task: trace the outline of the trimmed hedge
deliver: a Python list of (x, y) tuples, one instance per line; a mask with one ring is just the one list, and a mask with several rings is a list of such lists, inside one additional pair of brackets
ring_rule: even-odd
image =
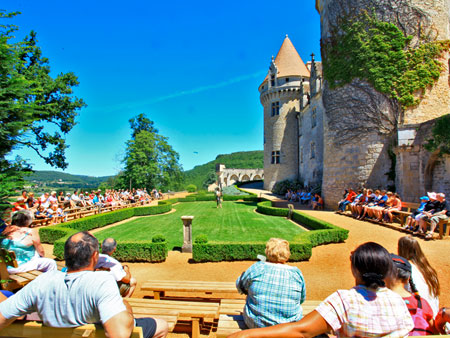
[(287, 209), (272, 207), (272, 202), (270, 201), (263, 201), (257, 204), (257, 211), (260, 213), (275, 216), (280, 216), (287, 217), (289, 213), (289, 210)]
[[(80, 231), (87, 231), (121, 221), (136, 216), (142, 216), (159, 214), (169, 212), (172, 208), (172, 201), (167, 200), (165, 201), (159, 201), (157, 206), (138, 207), (118, 210), (102, 214), (94, 215), (53, 226), (46, 227), (38, 229), (42, 243), (47, 243), (54, 244), (53, 253), (57, 259), (64, 259), (64, 244), (67, 238), (73, 234)], [(125, 261), (138, 261), (159, 262), (165, 260), (168, 251), (166, 242), (152, 243), (152, 241), (142, 241), (138, 242), (119, 242), (114, 256)]]
[[(125, 241), (118, 242), (116, 251), (114, 253), (113, 257), (120, 261), (145, 262), (161, 262), (166, 259), (168, 251), (167, 242), (160, 242), (154, 243), (151, 241), (141, 241), (137, 242)], [(64, 259), (64, 245), (67, 238), (63, 238), (56, 241), (54, 245), (53, 253), (57, 259), (62, 260)], [(72, 232), (76, 234), (76, 231)]]
[[(258, 255), (265, 255), (266, 243), (255, 242), (253, 243), (231, 243), (209, 242), (200, 244), (194, 242), (193, 249), (193, 259), (197, 262), (213, 262), (224, 261), (247, 260), (255, 260)], [(299, 261), (308, 260), (312, 254), (312, 243), (298, 243), (291, 243), (290, 248), (291, 254), (290, 261)]]
[[(291, 254), (290, 261), (296, 261), (309, 260), (312, 254), (312, 248), (321, 244), (341, 242), (348, 238), (348, 230), (343, 229), (327, 222), (325, 222), (297, 211), (293, 211), (293, 218), (294, 221), (307, 227), (314, 231), (304, 232), (296, 236), (290, 243), (290, 248)], [(193, 260), (197, 262), (218, 261), (243, 260), (256, 260), (258, 254), (265, 254), (265, 243), (235, 243), (210, 242), (201, 244), (193, 243)], [(288, 216), (289, 210), (285, 209), (272, 207), (272, 201), (263, 201), (257, 204), (257, 211), (266, 214), (274, 216)]]

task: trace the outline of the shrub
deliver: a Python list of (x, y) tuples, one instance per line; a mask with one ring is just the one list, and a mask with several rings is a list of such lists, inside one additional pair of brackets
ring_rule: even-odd
[(178, 197), (178, 202), (195, 202), (196, 200), (196, 198), (195, 197), (187, 196), (189, 197), (179, 198)]
[(225, 187), (223, 189), (223, 194), (226, 195), (233, 195), (246, 196), (250, 195), (248, 193), (240, 189), (238, 189), (234, 184), (233, 186)]
[(194, 192), (198, 191), (197, 190), (197, 186), (193, 184), (189, 184), (186, 188), (187, 191), (191, 193)]
[[(141, 261), (148, 262), (159, 262), (164, 261), (167, 256), (168, 249), (165, 241), (154, 243), (150, 241), (140, 241), (138, 242), (122, 241), (117, 243), (117, 248), (113, 256), (120, 261), (137, 262)], [(64, 245), (66, 238), (56, 240), (54, 247), (53, 253), (58, 260), (64, 260)]]
[[(265, 255), (266, 242), (242, 243), (232, 243), (210, 242), (201, 244), (195, 243), (193, 246), (193, 260), (197, 262), (206, 262), (245, 260), (256, 260), (258, 255)], [(290, 243), (291, 255), (290, 261), (298, 261), (307, 260), (311, 257), (312, 251), (312, 244), (306, 242), (300, 243)]]
[(166, 240), (164, 236), (165, 235), (159, 234), (152, 236), (152, 243), (158, 243), (165, 242)]
[(303, 182), (296, 180), (295, 181), (289, 180), (285, 180), (283, 181), (277, 182), (272, 189), (272, 193), (279, 195), (285, 195), (288, 189), (293, 190), (303, 189)]
[(208, 238), (207, 235), (203, 234), (201, 234), (197, 236), (194, 242), (197, 244), (206, 244), (208, 242)]
[(171, 199), (170, 199), (158, 201), (158, 205), (160, 206), (161, 205), (173, 204), (178, 203), (178, 198), (173, 198)]
[(197, 195), (190, 195), (189, 198), (195, 198), (196, 201), (215, 201), (215, 195), (211, 194), (201, 194)]
[(120, 261), (128, 261), (161, 262), (166, 259), (168, 250), (167, 246), (167, 242), (165, 240), (157, 242), (152, 241), (156, 237), (153, 237), (151, 242), (149, 241), (145, 241), (133, 242), (125, 241), (118, 243), (117, 248), (113, 256)]
[(272, 202), (270, 201), (262, 201), (257, 204), (257, 211), (263, 214), (265, 214), (275, 216), (280, 216), (287, 217), (289, 213), (289, 209), (278, 208), (272, 207)]

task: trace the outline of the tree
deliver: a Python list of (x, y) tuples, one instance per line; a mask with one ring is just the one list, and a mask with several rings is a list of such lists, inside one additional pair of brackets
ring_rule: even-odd
[[(21, 177), (23, 173), (30, 169), (25, 162), (19, 159), (10, 161), (6, 157), (21, 147), (27, 147), (32, 149), (48, 164), (55, 167), (65, 169), (67, 165), (65, 154), (67, 147), (63, 135), (67, 134), (74, 126), (78, 110), (85, 106), (83, 100), (73, 96), (72, 87), (78, 85), (77, 77), (72, 73), (60, 74), (53, 79), (50, 75), (49, 60), (42, 56), (41, 50), (37, 45), (36, 33), (32, 31), (23, 41), (14, 43), (10, 41), (13, 37), (12, 33), (18, 29), (16, 25), (0, 24), (0, 122), (0, 178), (8, 177), (10, 183), (0, 196), (1, 200), (14, 193), (14, 186), (20, 185)], [(18, 12), (8, 13), (0, 10), (0, 20), (10, 19), (16, 16)]]
[(427, 141), (424, 145), (428, 151), (433, 152), (439, 150), (439, 155), (442, 156), (446, 154), (450, 154), (450, 114), (446, 114), (437, 119), (433, 128), (431, 138), (427, 140)]
[(132, 138), (126, 144), (126, 149), (125, 156), (123, 160), (124, 165), (124, 169), (121, 173), (120, 178), (122, 188), (145, 188), (149, 190), (155, 188), (165, 190), (175, 190), (179, 188), (183, 179), (182, 168), (179, 162), (179, 155), (168, 143), (168, 138), (159, 134), (157, 129), (153, 126), (154, 122), (148, 119), (143, 113), (129, 120), (132, 131)]

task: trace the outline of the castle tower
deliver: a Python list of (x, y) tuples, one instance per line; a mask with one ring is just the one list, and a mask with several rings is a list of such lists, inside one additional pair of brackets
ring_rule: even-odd
[(303, 81), (309, 81), (310, 73), (287, 35), (275, 59), (272, 59), (267, 76), (259, 87), (260, 101), (264, 108), (264, 188), (270, 191), (276, 182), (288, 179), (298, 179), (299, 161), (297, 114), (300, 110), (300, 89)]

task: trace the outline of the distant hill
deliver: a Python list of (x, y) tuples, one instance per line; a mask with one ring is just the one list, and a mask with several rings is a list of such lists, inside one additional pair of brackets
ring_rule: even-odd
[(216, 159), (205, 164), (196, 166), (192, 169), (185, 172), (185, 179), (186, 185), (191, 184), (195, 184), (198, 189), (205, 189), (207, 185), (215, 181), (215, 165), (218, 163), (224, 164), (228, 168), (252, 169), (264, 167), (264, 158), (263, 151), (250, 151), (246, 152), (239, 152), (228, 154), (222, 154), (217, 156)]
[(54, 188), (67, 189), (74, 189), (78, 188), (89, 189), (96, 189), (101, 183), (106, 181), (110, 176), (97, 177), (81, 175), (74, 175), (66, 173), (55, 171), (36, 171), (25, 179), (33, 186)]

